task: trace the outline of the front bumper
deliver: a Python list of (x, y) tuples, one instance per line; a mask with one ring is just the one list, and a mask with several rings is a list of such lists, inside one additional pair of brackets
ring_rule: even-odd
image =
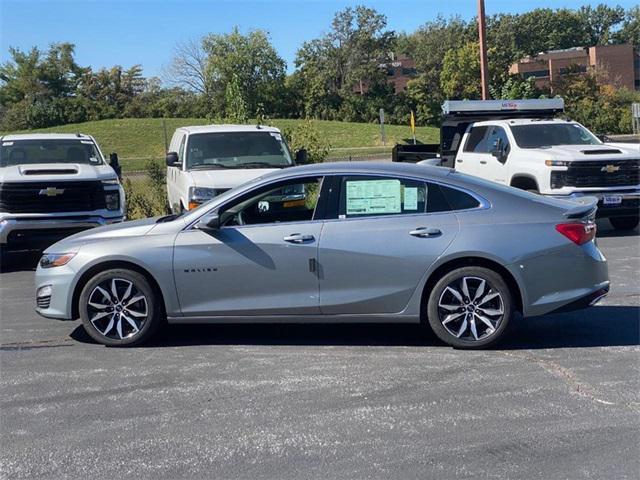
[[(35, 302), (36, 306), (35, 311), (40, 315), (46, 318), (62, 320), (72, 320), (72, 297), (77, 277), (77, 272), (73, 265), (77, 259), (74, 258), (66, 265), (58, 267), (44, 269), (38, 265), (35, 275)], [(48, 291), (43, 292), (45, 287), (48, 287)], [(42, 292), (48, 295), (41, 295)]]
[(22, 217), (7, 218), (0, 220), (0, 245), (10, 250), (33, 249), (43, 249), (72, 234), (95, 227), (122, 222), (125, 216), (120, 216), (106, 218), (101, 216), (62, 217), (48, 217), (44, 218)]
[[(588, 191), (575, 192), (567, 195), (557, 195), (551, 194), (545, 196), (566, 200), (572, 200), (587, 196), (598, 197), (598, 209), (596, 213), (596, 218), (604, 218), (622, 216), (636, 216), (640, 215), (640, 189), (636, 189), (630, 190), (628, 189), (623, 191), (608, 190)], [(617, 195), (621, 196), (622, 200), (620, 204), (610, 205), (605, 205), (603, 199), (605, 195)]]

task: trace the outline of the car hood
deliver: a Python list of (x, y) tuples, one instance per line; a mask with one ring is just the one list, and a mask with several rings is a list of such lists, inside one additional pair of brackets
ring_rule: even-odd
[(109, 165), (103, 164), (99, 165), (79, 164), (55, 163), (41, 163), (33, 164), (15, 165), (0, 167), (0, 182), (27, 182), (60, 181), (105, 180), (116, 179), (117, 176), (114, 171)]
[(260, 177), (268, 173), (279, 170), (279, 169), (213, 169), (209, 170), (193, 170), (189, 171), (194, 186), (199, 187), (203, 187), (223, 189), (228, 189), (236, 187), (256, 178)]
[(638, 152), (625, 147), (602, 144), (604, 145), (570, 145), (554, 146), (546, 148), (538, 149), (538, 153), (546, 158), (554, 160), (588, 161), (607, 160), (629, 160), (638, 158)]
[(148, 234), (157, 224), (157, 217), (119, 223), (100, 227), (92, 228), (70, 236), (58, 242), (46, 249), (46, 253), (60, 253), (77, 252), (82, 245), (92, 242), (114, 238), (142, 236)]

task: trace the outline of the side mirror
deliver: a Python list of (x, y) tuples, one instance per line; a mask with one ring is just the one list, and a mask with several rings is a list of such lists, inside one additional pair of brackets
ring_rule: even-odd
[(498, 139), (493, 142), (491, 153), (499, 162), (503, 163), (506, 161), (506, 157), (504, 145), (502, 141), (502, 139)]
[(205, 215), (196, 223), (195, 228), (205, 231), (212, 231), (220, 229), (220, 218), (218, 212), (212, 212)]
[(297, 150), (295, 156), (295, 160), (296, 164), (304, 164), (308, 163), (308, 152), (306, 149), (302, 148), (302, 149)]
[(175, 166), (180, 166), (181, 164), (177, 152), (168, 152), (166, 155), (166, 164), (168, 167)]
[(109, 164), (115, 172), (120, 179), (121, 176), (121, 166), (119, 165), (119, 161), (117, 153), (114, 152), (109, 154)]

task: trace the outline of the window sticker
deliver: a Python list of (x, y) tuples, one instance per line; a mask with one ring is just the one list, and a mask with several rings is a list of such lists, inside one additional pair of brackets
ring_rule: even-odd
[(390, 180), (372, 180), (346, 181), (346, 215), (380, 214), (397, 213), (401, 213), (401, 184), (399, 180), (388, 179)]
[(282, 138), (280, 133), (274, 132), (270, 132), (270, 135), (276, 139), (278, 141), (282, 141)]
[(89, 145), (93, 145), (93, 142), (89, 140), (81, 140), (81, 143), (84, 144)]
[(2, 146), (12, 146), (14, 143), (11, 141), (7, 141), (3, 142)]
[(404, 210), (412, 210), (417, 211), (418, 207), (418, 187), (404, 187)]

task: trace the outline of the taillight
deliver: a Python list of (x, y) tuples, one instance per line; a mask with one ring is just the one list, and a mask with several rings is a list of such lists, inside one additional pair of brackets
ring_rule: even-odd
[(595, 223), (581, 223), (567, 223), (557, 224), (555, 228), (560, 233), (578, 245), (582, 245), (594, 239), (596, 235), (596, 227)]

